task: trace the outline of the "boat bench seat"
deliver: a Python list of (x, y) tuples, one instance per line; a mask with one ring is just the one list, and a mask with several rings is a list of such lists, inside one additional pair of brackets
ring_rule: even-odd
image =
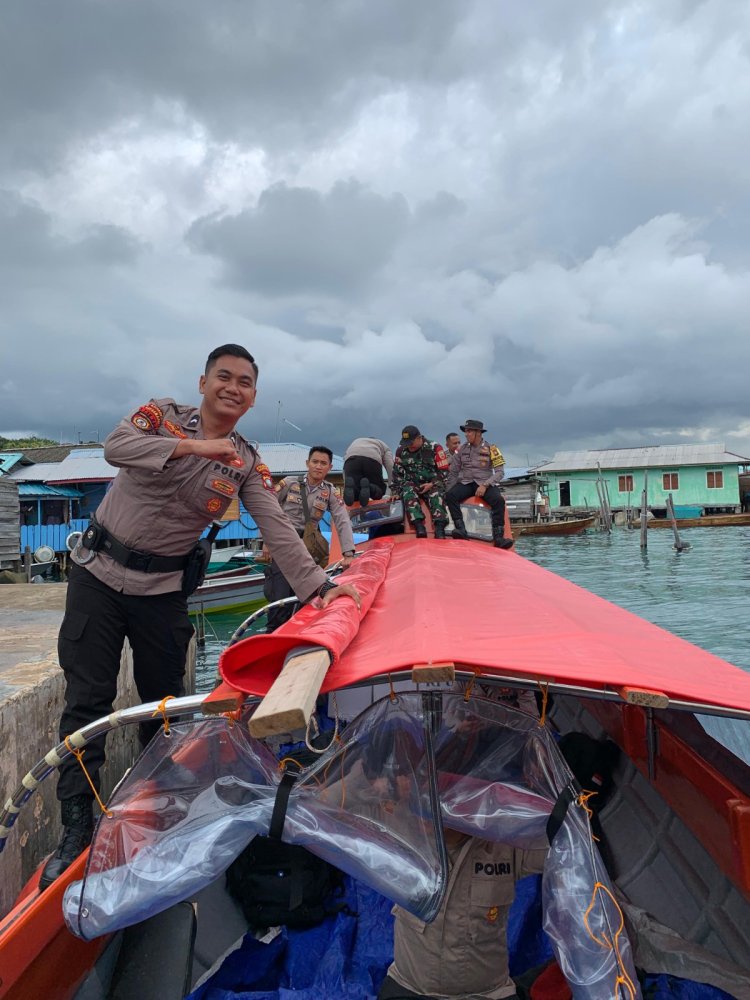
[(194, 908), (190, 902), (182, 902), (128, 929), (124, 933), (107, 1000), (181, 1000), (190, 991), (193, 951), (196, 929), (196, 917)]

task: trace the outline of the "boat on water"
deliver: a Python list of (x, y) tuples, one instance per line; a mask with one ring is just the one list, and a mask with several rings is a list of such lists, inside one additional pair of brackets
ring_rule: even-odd
[[(727, 527), (746, 526), (750, 525), (750, 513), (736, 513), (734, 514), (705, 514), (699, 517), (676, 517), (678, 528), (707, 527)], [(647, 528), (672, 528), (672, 522), (670, 518), (651, 517), (647, 519)], [(632, 522), (635, 527), (640, 527), (640, 517)]]
[(536, 522), (511, 522), (511, 529), (514, 538), (525, 536), (568, 536), (578, 534), (594, 526), (597, 519), (595, 515), (590, 517), (540, 521)]
[[(517, 556), (469, 541), (420, 540), (405, 535), (371, 541), (346, 574), (364, 595), (361, 614), (350, 601), (335, 602), (325, 613), (306, 606), (274, 635), (245, 638), (229, 646), (220, 659), (224, 684), (208, 696), (172, 700), (159, 708), (166, 718), (182, 716), (168, 740), (160, 734), (111, 798), (112, 817), (101, 817), (92, 849), (42, 895), (32, 880), (15, 909), (0, 922), (0, 998), (84, 998), (97, 979), (101, 996), (182, 998), (211, 968), (248, 928), (224, 890), (223, 869), (254, 832), (266, 830), (279, 779), (268, 741), (311, 715), (319, 693), (374, 701), (299, 778), (290, 795), (285, 835), (343, 868), (350, 876), (429, 918), (441, 890), (440, 818), (471, 832), (496, 820), (505, 839), (545, 824), (567, 793), (564, 832), (551, 838), (557, 866), (544, 875), (560, 892), (567, 880), (564, 858), (578, 844), (618, 903), (613, 910), (583, 879), (578, 895), (561, 903), (571, 918), (555, 951), (576, 997), (639, 997), (629, 960), (646, 972), (702, 983), (688, 995), (750, 997), (750, 675)], [(620, 748), (606, 804), (598, 813), (608, 873), (601, 869), (580, 791), (555, 748), (555, 738), (573, 733), (609, 740)], [(381, 732), (414, 779), (392, 813), (368, 792), (367, 769), (384, 770), (373, 740)], [(31, 770), (0, 816), (1, 837), (12, 836), (12, 825), (36, 786), (68, 750), (62, 744)], [(482, 725), (514, 740), (512, 779), (503, 754), (465, 763)], [(76, 745), (115, 726), (151, 717), (152, 705), (124, 710), (83, 731)], [(504, 702), (508, 693), (536, 689), (542, 702), (542, 719)], [(594, 945), (585, 925), (595, 917), (613, 925)], [(338, 915), (329, 925), (357, 919)]]

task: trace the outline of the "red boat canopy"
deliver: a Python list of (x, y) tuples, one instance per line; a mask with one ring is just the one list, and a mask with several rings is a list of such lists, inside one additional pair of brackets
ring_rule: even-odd
[(324, 692), (419, 664), (451, 662), (461, 669), (580, 687), (613, 692), (629, 687), (661, 692), (673, 700), (750, 712), (750, 674), (598, 597), (511, 552), (503, 552), (477, 542), (424, 540), (396, 543), (391, 538), (373, 542), (344, 577), (357, 585), (364, 598), (361, 616), (349, 599), (336, 600), (323, 612), (307, 606), (273, 635), (250, 637), (223, 652), (219, 668), (226, 682), (249, 694), (264, 695), (280, 671), (286, 652), (297, 646), (320, 645), (331, 650), (333, 661), (322, 688)]

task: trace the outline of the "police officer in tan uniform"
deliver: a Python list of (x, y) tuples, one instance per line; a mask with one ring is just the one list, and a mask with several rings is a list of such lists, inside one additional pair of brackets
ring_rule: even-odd
[(504, 459), (499, 449), (485, 440), (483, 436), (485, 429), (482, 421), (470, 419), (460, 428), (466, 435), (466, 442), (452, 454), (447, 484), (446, 502), (454, 525), (453, 538), (468, 539), (461, 511), (461, 502), (472, 496), (483, 498), (491, 508), (491, 517), (493, 542), (496, 547), (507, 549), (513, 546), (513, 539), (504, 537), (505, 517), (505, 500), (498, 486), (504, 476)]
[(522, 876), (542, 872), (547, 850), (518, 850), (508, 845), (475, 838), (446, 828), (445, 834), (450, 866), (450, 873), (445, 899), (435, 920), (428, 925), (400, 907), (394, 907), (394, 959), (378, 995), (378, 1000), (402, 1000), (406, 998), (440, 998), (444, 1000), (501, 1000), (517, 997), (515, 986), (509, 974), (507, 936), (508, 915), (515, 895), (515, 883)]
[[(325, 479), (332, 467), (333, 453), (327, 446), (315, 445), (310, 448), (306, 463), (307, 473), (304, 477), (290, 476), (281, 480), (275, 487), (279, 503), (301, 538), (306, 524), (302, 492), (304, 488), (311, 520), (318, 524), (325, 513), (329, 510), (339, 536), (343, 556), (342, 565), (345, 570), (354, 559), (354, 542), (350, 517), (334, 485)], [(270, 603), (292, 596), (294, 591), (274, 558), (265, 572), (264, 595)], [(291, 617), (293, 610), (292, 603), (269, 610), (267, 631), (272, 632)]]
[[(323, 607), (339, 596), (351, 596), (359, 606), (360, 596), (352, 585), (335, 587), (313, 561), (275, 498), (270, 473), (253, 447), (235, 429), (236, 423), (255, 403), (258, 368), (252, 356), (239, 345), (225, 345), (212, 351), (199, 382), (200, 408), (179, 405), (171, 399), (151, 400), (122, 421), (105, 441), (104, 457), (120, 470), (74, 554), (58, 646), (60, 664), (66, 676), (65, 706), (60, 723), (60, 740), (112, 710), (124, 639), (132, 646), (135, 684), (143, 702), (182, 694), (186, 653), (193, 630), (186, 609), (197, 540), (209, 523), (221, 517), (233, 499), (239, 496), (272, 546), (275, 558), (302, 601), (321, 596)], [(59, 876), (92, 839), (92, 792), (78, 762), (71, 756), (60, 767), (58, 790), (64, 834), (39, 883), (43, 889)], [(105, 755), (103, 738), (87, 745), (85, 765), (96, 786)], [(141, 729), (142, 743), (152, 734)]]

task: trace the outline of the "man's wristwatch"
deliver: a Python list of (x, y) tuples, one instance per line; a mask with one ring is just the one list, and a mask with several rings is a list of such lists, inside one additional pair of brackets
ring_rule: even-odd
[(317, 594), (318, 597), (323, 598), (327, 593), (336, 588), (336, 584), (332, 583), (330, 580), (326, 580), (321, 586), (318, 591)]

